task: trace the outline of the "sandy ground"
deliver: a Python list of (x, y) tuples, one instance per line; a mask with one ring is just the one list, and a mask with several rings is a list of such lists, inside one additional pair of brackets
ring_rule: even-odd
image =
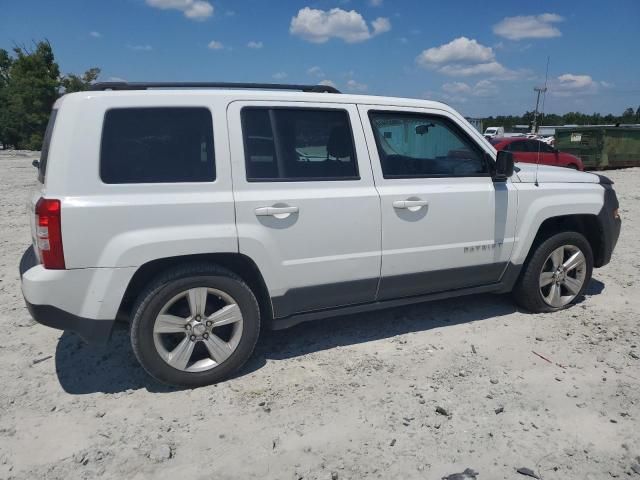
[(181, 391), (157, 384), (136, 364), (125, 329), (117, 331), (107, 348), (87, 347), (76, 336), (34, 324), (24, 307), (19, 287), (18, 260), (30, 240), (24, 204), (35, 177), (30, 155), (0, 153), (0, 478), (33, 479), (109, 478), (158, 479), (360, 479), (365, 478), (436, 479), (471, 467), (481, 480), (526, 478), (515, 470), (527, 466), (544, 479), (573, 479), (640, 478), (640, 338), (639, 251), (640, 237), (640, 169), (608, 172), (616, 183), (624, 222), (622, 235), (611, 264), (596, 271), (586, 297), (575, 307), (557, 314), (533, 315), (517, 311), (509, 296), (476, 296), (317, 322), (263, 335), (253, 359), (238, 377), (213, 387)]

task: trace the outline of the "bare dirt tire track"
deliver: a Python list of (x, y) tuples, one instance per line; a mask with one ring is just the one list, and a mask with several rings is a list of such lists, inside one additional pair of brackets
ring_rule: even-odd
[[(471, 468), (483, 479), (517, 479), (516, 468), (525, 467), (543, 475), (544, 480), (634, 478), (632, 467), (640, 453), (640, 328), (640, 168), (606, 172), (616, 183), (624, 226), (611, 265), (595, 270), (582, 302), (570, 309), (543, 315), (519, 312), (510, 296), (476, 296), (306, 324), (282, 332), (264, 332), (241, 376), (213, 387), (190, 390), (170, 389), (152, 380), (137, 364), (125, 328), (116, 331), (108, 347), (89, 347), (72, 335), (33, 324), (22, 302), (17, 265), (30, 239), (25, 207), (29, 189), (34, 182), (33, 153), (0, 152), (0, 451), (0, 479), (152, 478), (289, 479), (351, 479), (374, 478), (433, 479)], [(435, 413), (439, 405), (451, 416)]]

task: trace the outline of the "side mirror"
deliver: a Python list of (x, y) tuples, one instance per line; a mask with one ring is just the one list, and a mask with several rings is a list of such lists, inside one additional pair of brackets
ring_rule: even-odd
[(512, 176), (514, 172), (514, 163), (513, 156), (512, 152), (506, 151), (498, 151), (497, 154), (495, 166), (495, 172), (493, 178), (496, 181), (506, 181), (506, 179)]

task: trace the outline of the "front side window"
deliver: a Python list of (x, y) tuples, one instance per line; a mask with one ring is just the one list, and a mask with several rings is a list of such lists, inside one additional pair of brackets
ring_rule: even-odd
[(244, 107), (241, 112), (247, 181), (301, 181), (324, 180), (351, 180), (359, 178), (353, 138), (348, 113), (342, 110), (291, 108), (270, 108)]
[(489, 174), (483, 151), (449, 120), (438, 116), (415, 114), (400, 112), (370, 112), (370, 118), (380, 158), (384, 178), (436, 177), (453, 176), (481, 176)]
[(100, 175), (103, 182), (109, 184), (156, 183), (207, 182), (215, 181), (215, 167), (212, 120), (211, 112), (207, 108), (197, 107), (121, 108), (108, 110), (105, 114), (100, 155)]

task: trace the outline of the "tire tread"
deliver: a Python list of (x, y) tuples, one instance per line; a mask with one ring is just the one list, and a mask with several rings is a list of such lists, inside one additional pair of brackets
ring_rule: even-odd
[[(160, 375), (152, 368), (146, 362), (140, 335), (134, 333), (139, 331), (142, 318), (150, 304), (159, 292), (173, 282), (191, 277), (208, 276), (226, 277), (236, 282), (249, 293), (249, 298), (252, 303), (251, 307), (255, 309), (258, 333), (260, 329), (260, 309), (254, 293), (244, 280), (235, 273), (228, 269), (214, 264), (189, 264), (169, 269), (155, 277), (139, 294), (131, 312), (135, 312), (131, 324), (131, 343), (133, 351), (138, 361), (147, 372), (157, 380), (166, 384), (187, 387), (195, 387), (210, 384), (224, 379), (227, 375), (209, 375), (213, 379), (202, 381), (207, 376), (202, 374), (218, 372), (215, 369), (211, 371), (195, 373), (187, 373), (176, 371), (182, 378), (168, 378), (164, 375)], [(249, 358), (254, 349), (258, 339), (256, 334), (249, 348), (249, 355), (236, 365), (229, 374), (239, 370)], [(191, 375), (189, 380), (185, 375)], [(169, 377), (174, 377), (177, 375), (169, 375)]]
[[(581, 233), (573, 231), (565, 231), (551, 234), (545, 239), (534, 246), (535, 250), (527, 260), (522, 273), (513, 290), (513, 296), (517, 304), (526, 310), (535, 313), (551, 312), (570, 307), (584, 292), (591, 278), (593, 266), (593, 255), (591, 247), (588, 241)], [(539, 271), (549, 254), (556, 248), (570, 243), (574, 244), (582, 250), (587, 260), (587, 272), (585, 281), (580, 291), (572, 302), (565, 306), (558, 308), (551, 307), (543, 301), (539, 291)]]

